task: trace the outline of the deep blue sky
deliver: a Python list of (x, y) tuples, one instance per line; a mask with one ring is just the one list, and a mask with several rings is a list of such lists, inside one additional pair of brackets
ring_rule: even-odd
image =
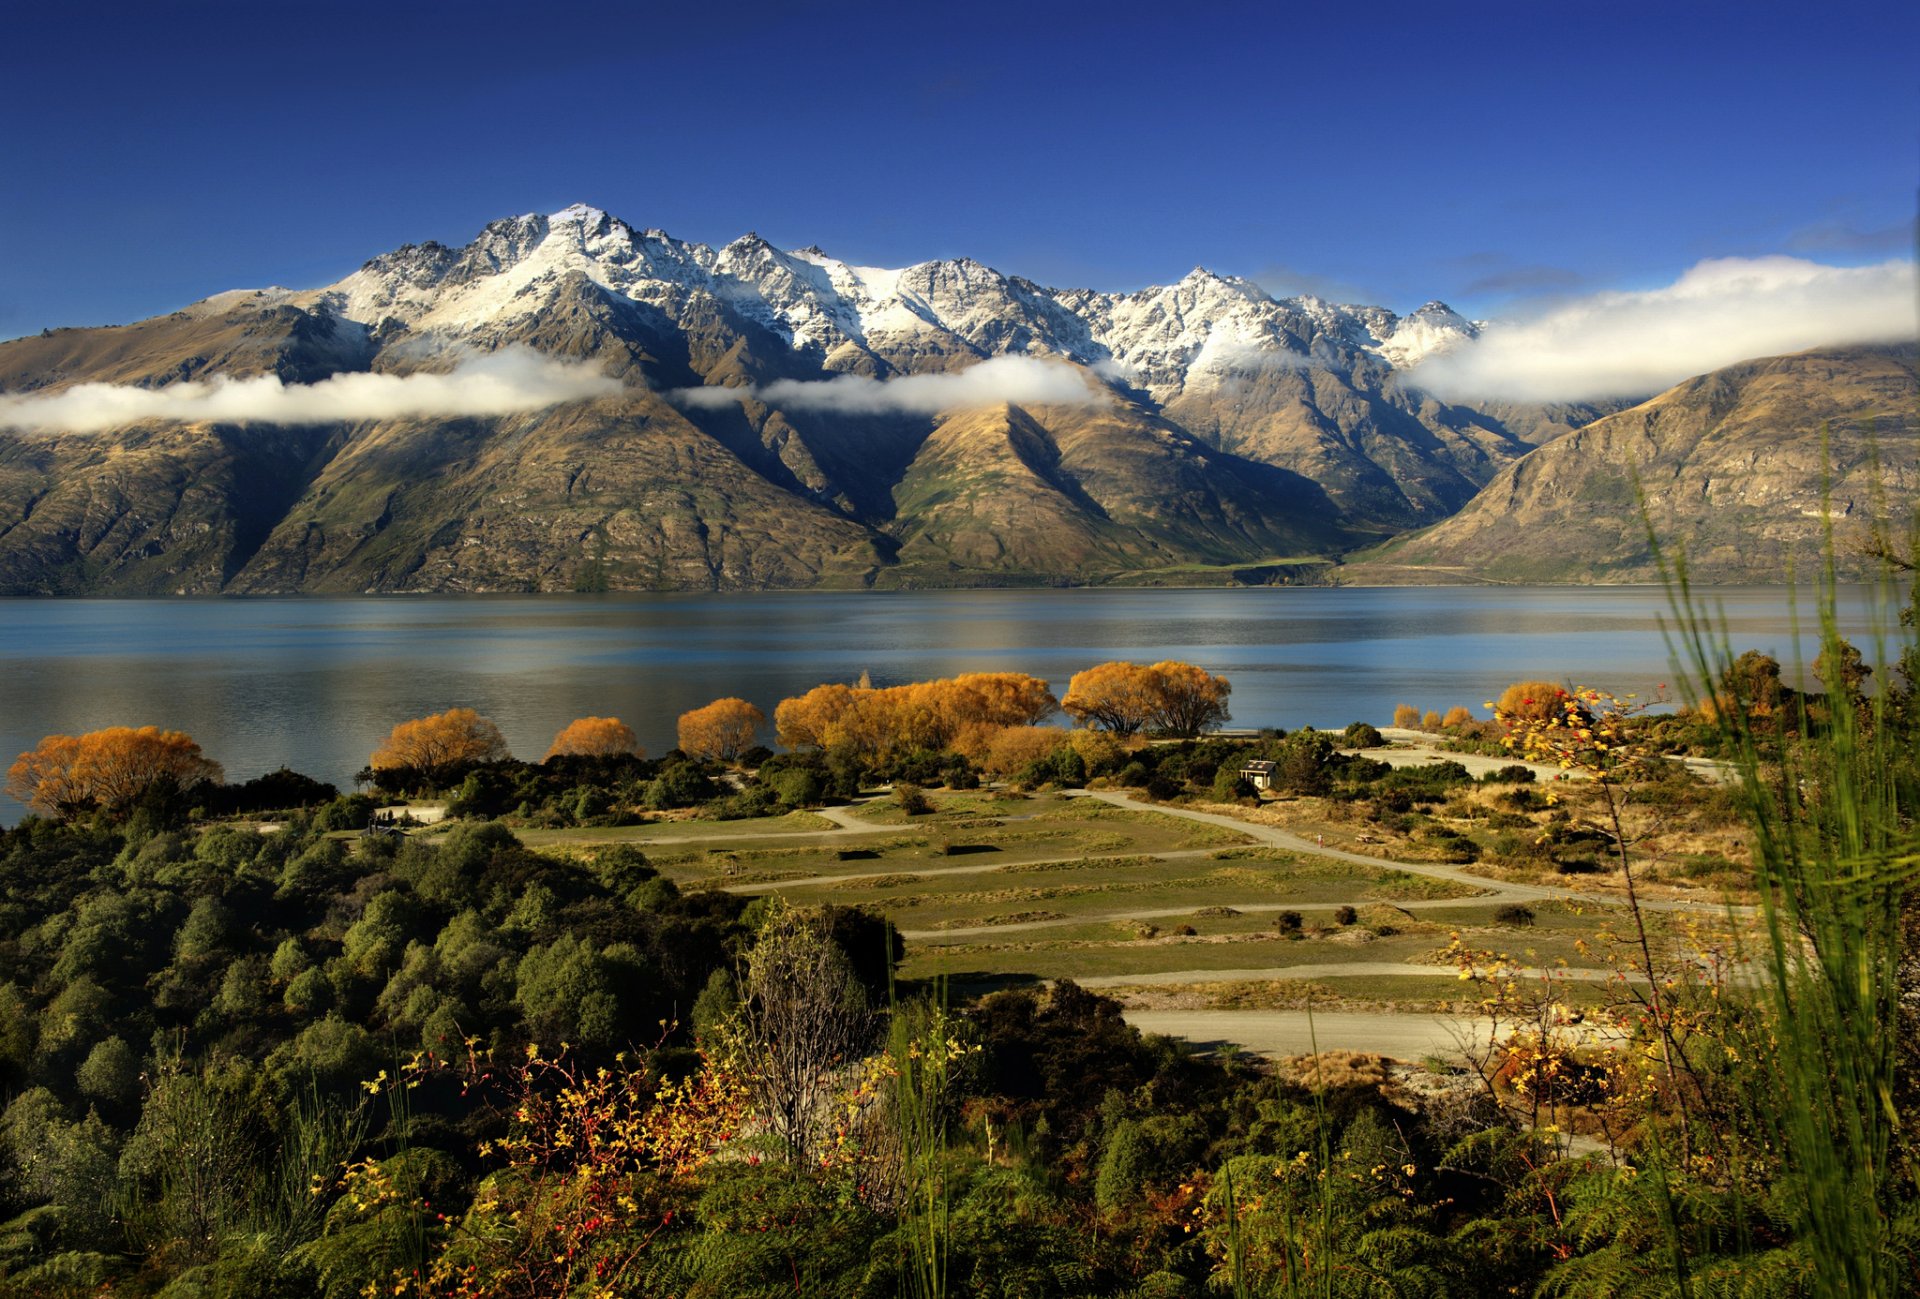
[(1407, 309), (1432, 296), (1487, 314), (1523, 295), (1661, 284), (1704, 256), (1788, 252), (1848, 264), (1909, 255), (1920, 160), (1920, 4), (1433, 5), (1236, 4), (696, 5), (288, 2), (9, 5), (1, 47), (0, 336), (149, 315), (232, 286), (323, 284), (404, 241), (463, 242), (490, 218), (586, 200), (637, 224), (717, 244), (753, 228), (784, 248), (816, 243), (850, 261), (887, 265), (964, 254), (1047, 283), (1121, 290), (1177, 278), (1196, 264), (1257, 278), (1276, 292), (1310, 290)]

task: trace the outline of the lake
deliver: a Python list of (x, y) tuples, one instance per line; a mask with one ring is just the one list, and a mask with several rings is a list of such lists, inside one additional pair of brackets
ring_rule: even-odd
[[(560, 727), (580, 715), (616, 715), (635, 727), (650, 754), (672, 748), (676, 716), (722, 695), (741, 695), (765, 709), (824, 680), (852, 681), (865, 671), (880, 685), (976, 670), (1020, 670), (1047, 678), (1061, 694), (1072, 673), (1107, 659), (1188, 659), (1231, 679), (1233, 726), (1338, 727), (1357, 719), (1386, 723), (1399, 702), (1442, 711), (1458, 703), (1476, 710), (1511, 680), (1536, 677), (1646, 693), (1672, 677), (1660, 621), (1669, 606), (1659, 588), (1273, 588), (1218, 590), (1059, 590), (671, 595), (0, 601), (0, 763), (51, 734), (144, 723), (189, 731), (236, 781), (284, 764), (345, 787), (395, 721), (468, 705), (497, 721), (517, 755), (539, 759)], [(1812, 636), (1793, 637), (1789, 593), (1781, 588), (1713, 588), (1736, 648), (1764, 648), (1788, 664), (1814, 655)], [(1872, 660), (1870, 589), (1845, 589), (1841, 621)], [(0, 820), (14, 820), (19, 806), (0, 801)]]

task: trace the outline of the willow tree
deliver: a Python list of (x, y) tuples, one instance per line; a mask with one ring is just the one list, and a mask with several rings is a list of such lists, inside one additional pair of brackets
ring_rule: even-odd
[(569, 756), (593, 757), (643, 756), (635, 730), (617, 718), (587, 717), (574, 720), (557, 733), (547, 753), (546, 758)]
[(681, 715), (677, 725), (678, 748), (692, 757), (731, 762), (754, 744), (765, 717), (759, 708), (747, 701), (736, 697), (725, 697)]
[(97, 809), (122, 814), (164, 781), (180, 792), (223, 780), (220, 765), (204, 756), (197, 742), (183, 732), (147, 727), (112, 727), (77, 736), (51, 735), (17, 758), (7, 772), (6, 793), (42, 815), (65, 819)]
[(1060, 707), (1082, 725), (1128, 736), (1149, 730), (1183, 738), (1191, 738), (1228, 720), (1229, 681), (1192, 664), (1170, 660), (1144, 666), (1126, 662), (1103, 663), (1074, 676)]
[(369, 765), (375, 770), (412, 770), (431, 783), (439, 783), (461, 766), (502, 760), (510, 756), (506, 742), (495, 723), (469, 708), (454, 708), (446, 712), (397, 724), (371, 756)]

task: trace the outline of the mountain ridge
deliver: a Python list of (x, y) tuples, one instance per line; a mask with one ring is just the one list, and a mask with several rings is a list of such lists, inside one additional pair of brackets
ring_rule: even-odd
[[(1339, 554), (1451, 517), (1515, 463), (1626, 403), (1555, 406), (1443, 403), (1404, 380), (1408, 365), (1477, 336), (1479, 326), (1433, 301), (1411, 313), (1269, 295), (1254, 283), (1197, 269), (1173, 284), (1116, 294), (1048, 288), (962, 257), (891, 269), (850, 265), (811, 247), (787, 253), (751, 233), (715, 249), (578, 206), (491, 222), (467, 245), (407, 244), (318, 289), (231, 290), (133, 325), (51, 332), (0, 344), (0, 395), (54, 395), (95, 383), (158, 391), (214, 378), (308, 384), (359, 374), (381, 383), (454, 372), (471, 357), (526, 352), (607, 375), (619, 390), (496, 415), (375, 414), (298, 427), (134, 419), (97, 434), (0, 434), (0, 594), (679, 589), (1106, 581), (1215, 568), (1291, 581), (1331, 572)], [(994, 386), (1003, 373), (1027, 383), (1020, 393)]]

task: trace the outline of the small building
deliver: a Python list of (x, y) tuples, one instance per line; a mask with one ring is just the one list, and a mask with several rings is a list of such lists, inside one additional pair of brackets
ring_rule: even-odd
[(1277, 770), (1277, 763), (1270, 760), (1251, 760), (1244, 764), (1240, 771), (1240, 776), (1258, 790), (1264, 791), (1272, 789), (1275, 774)]

